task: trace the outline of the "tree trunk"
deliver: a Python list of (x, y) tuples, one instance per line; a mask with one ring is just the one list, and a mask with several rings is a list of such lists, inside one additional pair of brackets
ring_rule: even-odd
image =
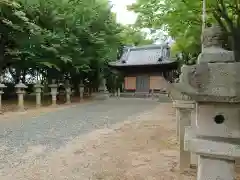
[(233, 41), (233, 48), (235, 59), (235, 61), (240, 62), (240, 34), (236, 29), (234, 33), (233, 31), (233, 37), (232, 35)]
[(22, 70), (22, 83), (26, 83), (26, 70)]

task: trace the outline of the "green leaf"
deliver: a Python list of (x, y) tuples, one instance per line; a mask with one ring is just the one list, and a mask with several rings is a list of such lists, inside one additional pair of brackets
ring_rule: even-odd
[(54, 68), (60, 71), (60, 68), (56, 66), (56, 65), (49, 62), (39, 62), (39, 64), (43, 65), (49, 68)]

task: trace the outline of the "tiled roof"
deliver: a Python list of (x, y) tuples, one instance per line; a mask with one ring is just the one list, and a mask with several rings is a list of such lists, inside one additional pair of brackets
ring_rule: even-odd
[(110, 65), (115, 66), (144, 65), (164, 64), (172, 63), (173, 61), (170, 60), (170, 49), (168, 45), (167, 44), (164, 44), (160, 45), (149, 45), (145, 46), (137, 47), (126, 48), (122, 56), (119, 61), (110, 63)]

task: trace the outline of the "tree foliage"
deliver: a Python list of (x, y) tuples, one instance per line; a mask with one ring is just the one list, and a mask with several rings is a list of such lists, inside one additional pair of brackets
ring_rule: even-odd
[(0, 70), (4, 73), (9, 72), (16, 83), (20, 78), (25, 81), (26, 76), (37, 77), (43, 81), (54, 79), (60, 80), (69, 79), (76, 84), (87, 78), (90, 83), (94, 86), (98, 86), (99, 76), (107, 62), (116, 60), (118, 55), (119, 49), (126, 44), (140, 44), (145, 41), (144, 35), (139, 33), (135, 30), (117, 23), (115, 14), (111, 12), (111, 8), (107, 0), (13, 0), (0, 0)]
[(153, 43), (152, 39), (147, 39), (142, 37), (146, 37), (146, 33), (142, 32), (140, 28), (137, 28), (133, 26), (125, 26), (125, 27), (121, 33), (120, 34), (121, 39), (123, 40), (123, 44), (128, 45), (135, 45), (135, 46), (151, 44)]
[(223, 29), (225, 32), (228, 41), (225, 41), (226, 47), (233, 50), (235, 54), (235, 57), (236, 61), (240, 61), (240, 0), (216, 0), (212, 2), (210, 0), (210, 10), (212, 13), (212, 15), (219, 24)]
[[(175, 42), (173, 49), (173, 53), (182, 52), (184, 59), (184, 63), (192, 63), (197, 57), (201, 50), (201, 40), (202, 18), (202, 1), (188, 0), (137, 0), (137, 2), (129, 7), (129, 9), (134, 11), (139, 14), (138, 19), (136, 25), (138, 26), (159, 29), (163, 29), (167, 31), (170, 36), (174, 38)], [(219, 23), (226, 32), (226, 37), (225, 46), (235, 51), (236, 60), (240, 59), (239, 55), (240, 49), (239, 51), (240, 19), (240, 8), (240, 4), (239, 0), (207, 0), (207, 20), (206, 25), (208, 26), (215, 23)]]

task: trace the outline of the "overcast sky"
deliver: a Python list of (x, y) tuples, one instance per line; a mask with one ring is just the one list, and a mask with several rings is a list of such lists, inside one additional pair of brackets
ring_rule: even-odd
[(137, 16), (134, 12), (127, 11), (127, 5), (129, 5), (137, 1), (135, 0), (111, 0), (113, 5), (112, 11), (113, 9), (114, 13), (115, 11), (117, 15), (117, 20), (119, 23), (126, 24), (131, 24), (135, 23)]
[[(127, 6), (132, 4), (133, 3), (137, 1), (135, 0), (111, 0), (113, 6), (112, 11), (117, 13), (117, 21), (122, 24), (134, 24), (137, 18), (137, 15), (133, 12), (127, 10)], [(164, 33), (166, 36), (166, 32), (162, 32), (162, 33), (157, 33), (157, 35), (159, 38), (155, 43), (160, 44), (164, 42), (166, 42), (170, 43), (170, 45), (175, 41), (171, 40), (173, 39), (169, 37), (163, 41), (162, 42), (161, 34), (164, 36)], [(146, 32), (148, 32), (150, 30), (144, 29), (142, 29)]]

